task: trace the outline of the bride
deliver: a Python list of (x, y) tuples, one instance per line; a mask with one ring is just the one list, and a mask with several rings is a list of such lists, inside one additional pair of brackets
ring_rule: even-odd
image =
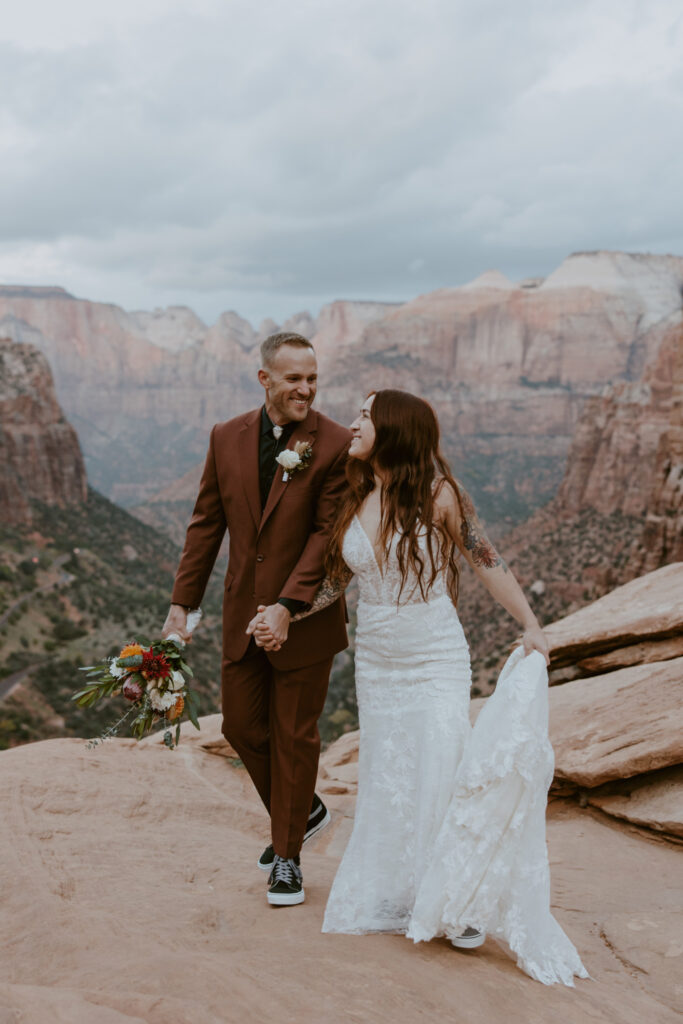
[[(487, 932), (508, 946), (524, 971), (541, 982), (573, 985), (573, 976), (588, 977), (574, 946), (551, 915), (545, 831), (546, 793), (553, 774), (553, 754), (547, 738), (547, 641), (519, 585), (483, 531), (470, 498), (454, 478), (439, 449), (439, 427), (428, 403), (410, 393), (387, 389), (370, 394), (353, 425), (347, 472), (349, 487), (339, 512), (327, 557), (328, 576), (309, 614), (335, 597), (355, 573), (360, 587), (355, 661), (360, 733), (358, 794), (353, 831), (332, 886), (322, 931), (360, 934), (374, 932), (402, 933), (417, 942), (446, 935), (456, 947), (473, 948), (483, 943)], [(522, 644), (510, 657), (473, 730), (468, 715), (471, 680), (468, 646), (455, 608), (458, 595), (457, 552), (461, 552), (492, 595), (523, 626)]]

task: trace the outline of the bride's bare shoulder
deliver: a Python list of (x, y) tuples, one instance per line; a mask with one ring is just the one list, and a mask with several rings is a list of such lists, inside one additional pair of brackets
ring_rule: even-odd
[(467, 506), (472, 504), (467, 492), (461, 483), (455, 479), (455, 487), (447, 478), (439, 477), (434, 480), (433, 489), (434, 503), (438, 512), (443, 515), (455, 513), (462, 515)]

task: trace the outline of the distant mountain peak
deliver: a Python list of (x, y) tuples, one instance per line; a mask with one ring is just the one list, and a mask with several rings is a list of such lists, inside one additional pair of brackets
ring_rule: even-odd
[(485, 289), (488, 288), (508, 290), (514, 290), (515, 284), (500, 271), (496, 269), (491, 269), (484, 272), (471, 281), (461, 287), (467, 290)]
[(9, 284), (5, 285), (0, 285), (0, 296), (15, 298), (51, 298), (73, 300), (77, 299), (74, 295), (68, 292), (64, 288), (57, 286), (38, 286)]

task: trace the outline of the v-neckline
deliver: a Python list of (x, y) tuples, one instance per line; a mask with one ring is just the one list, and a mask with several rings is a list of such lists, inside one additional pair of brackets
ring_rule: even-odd
[(381, 579), (382, 577), (382, 573), (374, 546), (367, 532), (360, 521), (359, 516), (355, 512), (354, 518), (372, 554), (374, 564)]

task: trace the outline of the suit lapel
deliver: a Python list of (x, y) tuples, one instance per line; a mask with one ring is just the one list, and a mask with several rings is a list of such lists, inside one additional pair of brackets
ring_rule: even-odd
[[(259, 535), (267, 521), (277, 506), (286, 488), (292, 484), (295, 476), (289, 478), (286, 483), (283, 479), (284, 473), (282, 467), (279, 466), (272, 484), (258, 529)], [(311, 409), (305, 420), (295, 428), (287, 444), (287, 448), (293, 449), (295, 444), (299, 441), (314, 443), (317, 427), (317, 413)], [(315, 458), (315, 448), (313, 448), (313, 458)]]
[(243, 486), (255, 526), (258, 528), (261, 517), (261, 506), (258, 465), (261, 414), (260, 409), (246, 415), (239, 437), (239, 451)]

